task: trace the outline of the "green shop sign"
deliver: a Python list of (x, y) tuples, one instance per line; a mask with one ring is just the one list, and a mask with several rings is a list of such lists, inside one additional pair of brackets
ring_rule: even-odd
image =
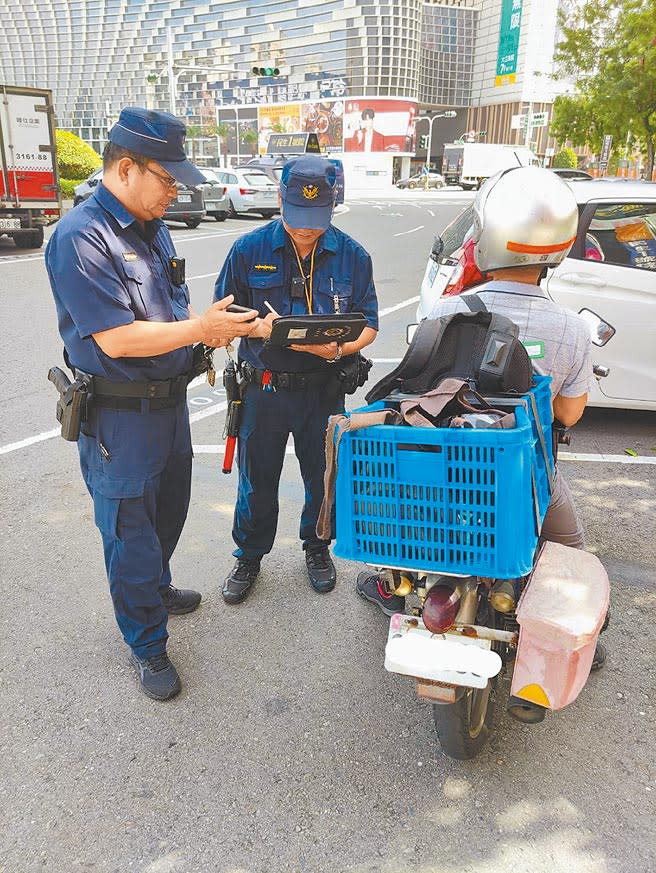
[(495, 86), (499, 86), (515, 83), (516, 79), (517, 62), (521, 23), (523, 0), (502, 0), (502, 6), (500, 24), (500, 29)]

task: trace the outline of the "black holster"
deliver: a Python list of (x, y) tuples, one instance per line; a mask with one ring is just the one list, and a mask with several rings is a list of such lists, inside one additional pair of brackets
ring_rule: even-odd
[(367, 381), (373, 362), (359, 353), (346, 356), (336, 364), (335, 376), (336, 375), (340, 386), (340, 390), (347, 394), (352, 394), (356, 392), (358, 388), (363, 386)]
[(87, 420), (88, 406), (91, 396), (92, 377), (83, 373), (77, 372), (75, 381), (71, 382), (67, 375), (59, 367), (54, 367), (49, 370), (48, 379), (55, 385), (60, 395), (56, 407), (56, 417), (61, 426), (61, 437), (68, 441), (78, 441), (81, 424)]

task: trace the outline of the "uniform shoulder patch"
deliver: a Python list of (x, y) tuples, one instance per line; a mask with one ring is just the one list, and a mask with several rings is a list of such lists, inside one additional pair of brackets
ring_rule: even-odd
[(122, 255), (123, 259), (127, 262), (130, 262), (138, 260), (138, 255), (134, 252), (123, 252)]

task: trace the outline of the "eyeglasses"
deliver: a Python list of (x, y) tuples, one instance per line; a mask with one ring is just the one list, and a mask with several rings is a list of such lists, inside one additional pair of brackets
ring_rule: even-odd
[(177, 185), (177, 180), (170, 176), (165, 176), (155, 171), (148, 166), (145, 166), (145, 169), (160, 180), (165, 187), (170, 190), (176, 189)]

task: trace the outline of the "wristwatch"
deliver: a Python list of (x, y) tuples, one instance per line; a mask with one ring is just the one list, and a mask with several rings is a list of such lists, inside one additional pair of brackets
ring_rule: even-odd
[(336, 356), (332, 359), (326, 359), (326, 363), (334, 363), (338, 361), (342, 358), (343, 354), (343, 346), (340, 342), (337, 345), (337, 351)]

